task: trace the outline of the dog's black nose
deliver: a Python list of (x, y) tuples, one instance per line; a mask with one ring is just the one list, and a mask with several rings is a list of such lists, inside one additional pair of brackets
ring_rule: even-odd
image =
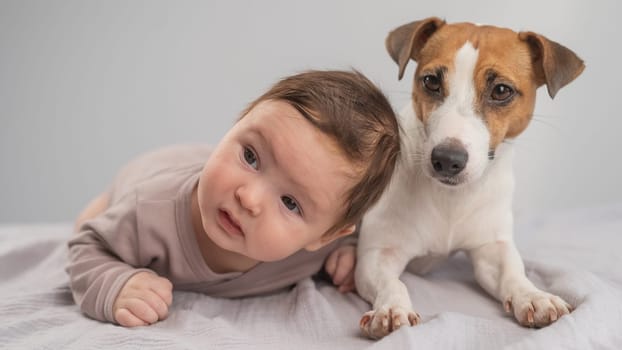
[(468, 159), (468, 153), (462, 145), (454, 143), (447, 144), (442, 144), (433, 148), (431, 156), (431, 161), (434, 169), (440, 176), (450, 177), (459, 174), (466, 166)]

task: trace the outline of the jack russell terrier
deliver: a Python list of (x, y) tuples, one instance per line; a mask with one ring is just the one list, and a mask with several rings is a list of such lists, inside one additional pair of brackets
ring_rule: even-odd
[(373, 305), (373, 310), (364, 314), (360, 322), (361, 331), (370, 338), (380, 338), (404, 325), (416, 325), (421, 318), (413, 309), (406, 286), (398, 279), (408, 263), (409, 271), (423, 273), (455, 251), (465, 251), (472, 261), (475, 277), (483, 289), (502, 302), (507, 312), (512, 312), (521, 325), (531, 327), (546, 326), (572, 310), (572, 306), (559, 297), (540, 290), (526, 278), (523, 264), (513, 240), (512, 196), (514, 183), (511, 145), (504, 141), (515, 138), (526, 128), (533, 114), (537, 88), (545, 84), (552, 99), (563, 86), (574, 80), (584, 69), (583, 61), (567, 48), (538, 34), (468, 23), (448, 24), (438, 18), (429, 18), (398, 27), (389, 34), (386, 41), (387, 50), (399, 67), (400, 80), (410, 59), (417, 62), (412, 94), (412, 104), (401, 113), (402, 152), (392, 181), (380, 200), (365, 216), (361, 227), (356, 272), (356, 284), (359, 294)]

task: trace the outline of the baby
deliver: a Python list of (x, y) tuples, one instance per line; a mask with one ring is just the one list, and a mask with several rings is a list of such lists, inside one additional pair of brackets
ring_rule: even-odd
[(397, 119), (386, 97), (360, 73), (339, 71), (310, 71), (283, 79), (250, 105), (218, 145), (213, 149), (203, 146), (178, 146), (166, 148), (140, 157), (122, 169), (112, 187), (89, 204), (76, 220), (76, 233), (69, 242), (69, 273), (74, 299), (84, 313), (93, 318), (130, 327), (152, 324), (167, 317), (173, 289), (198, 292), (217, 297), (238, 297), (261, 294), (283, 288), (320, 271), (322, 267), (343, 293), (354, 289), (355, 238), (352, 234), (365, 211), (377, 200), (390, 180), (400, 148)]

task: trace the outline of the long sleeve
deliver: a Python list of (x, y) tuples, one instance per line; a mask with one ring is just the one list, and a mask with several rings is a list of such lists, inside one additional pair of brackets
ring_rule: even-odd
[(144, 253), (139, 250), (139, 241), (137, 231), (136, 209), (134, 196), (130, 195), (126, 199), (118, 202), (101, 215), (85, 223), (79, 232), (68, 242), (69, 250), (69, 263), (67, 270), (70, 276), (71, 289), (76, 302), (84, 313), (95, 319), (115, 323), (113, 312), (113, 304), (119, 292), (128, 279), (137, 272), (151, 270), (140, 268), (148, 265), (149, 261), (143, 257)]

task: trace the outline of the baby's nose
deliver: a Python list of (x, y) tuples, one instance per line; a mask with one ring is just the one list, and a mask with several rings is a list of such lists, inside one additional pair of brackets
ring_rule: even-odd
[(256, 216), (261, 212), (261, 203), (265, 192), (260, 185), (246, 185), (238, 187), (235, 194), (238, 201), (243, 208), (248, 211), (251, 215)]

